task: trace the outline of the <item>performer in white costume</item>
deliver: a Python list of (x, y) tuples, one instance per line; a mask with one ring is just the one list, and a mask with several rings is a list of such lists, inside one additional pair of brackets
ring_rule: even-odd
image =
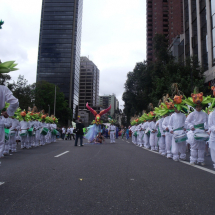
[(116, 127), (112, 124), (114, 123), (112, 123), (109, 128), (110, 136), (110, 143), (115, 143), (115, 139)]
[(3, 153), (5, 141), (5, 137), (4, 126), (5, 121), (4, 117), (7, 118), (9, 117), (7, 116), (13, 116), (15, 112), (19, 105), (18, 99), (15, 98), (12, 93), (7, 87), (0, 85), (0, 108), (1, 112), (2, 110), (5, 106), (5, 102), (10, 103), (10, 105), (7, 109), (7, 110), (2, 112), (0, 118), (0, 158), (3, 157)]

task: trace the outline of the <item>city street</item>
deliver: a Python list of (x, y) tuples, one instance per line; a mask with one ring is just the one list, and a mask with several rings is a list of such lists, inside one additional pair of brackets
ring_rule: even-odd
[(60, 141), (41, 147), (28, 150), (20, 150), (16, 153), (1, 159), (0, 174), (0, 215), (5, 214), (28, 215), (33, 214), (37, 215), (50, 214), (98, 215), (115, 214), (207, 214), (215, 214), (215, 185), (214, 187), (215, 177), (212, 168), (208, 168), (209, 172), (185, 164), (180, 162), (175, 162), (160, 155), (151, 152), (136, 146), (129, 141), (118, 139), (115, 144), (110, 144), (108, 139), (103, 145), (93, 145), (85, 144), (84, 147), (74, 147), (74, 141)]

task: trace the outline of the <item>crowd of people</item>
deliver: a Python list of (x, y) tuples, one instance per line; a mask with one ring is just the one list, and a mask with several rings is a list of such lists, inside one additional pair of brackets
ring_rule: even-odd
[[(209, 97), (203, 97), (203, 93), (198, 94), (192, 94), (192, 98), (190, 98), (177, 102), (177, 95), (169, 102), (163, 103), (157, 108), (147, 114), (145, 113), (141, 118), (134, 120), (130, 129), (132, 132), (132, 142), (137, 145), (153, 151), (157, 151), (164, 156), (175, 161), (186, 160), (186, 151), (190, 149), (190, 164), (194, 165), (198, 164), (204, 166), (205, 164), (205, 155), (208, 154), (208, 147), (209, 145), (211, 158), (214, 164), (215, 169), (215, 112), (213, 108), (215, 102), (213, 98)], [(205, 103), (209, 103), (209, 108), (203, 109)], [(185, 104), (187, 104), (187, 108), (185, 108)]]

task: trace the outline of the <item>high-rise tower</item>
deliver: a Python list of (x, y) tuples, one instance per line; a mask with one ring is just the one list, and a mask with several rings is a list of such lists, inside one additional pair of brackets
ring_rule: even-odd
[(157, 34), (162, 34), (166, 36), (169, 41), (169, 44), (171, 44), (174, 38), (179, 35), (183, 33), (183, 1), (181, 0), (148, 0), (146, 1), (147, 5), (147, 57), (147, 61), (154, 61), (155, 59), (153, 48), (153, 37)]
[(81, 34), (82, 22), (82, 18), (83, 0), (43, 0), (42, 7), (41, 20), (39, 44), (39, 48), (37, 70), (37, 81), (45, 80), (58, 86), (68, 100), (69, 106), (73, 111), (73, 116), (78, 105), (79, 99), (79, 83), (80, 61)]

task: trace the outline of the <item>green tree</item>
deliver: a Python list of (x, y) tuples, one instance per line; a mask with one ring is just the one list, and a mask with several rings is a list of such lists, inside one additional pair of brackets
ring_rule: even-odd
[(34, 84), (30, 85), (29, 85), (27, 80), (24, 77), (24, 76), (19, 75), (17, 82), (13, 82), (13, 84), (11, 84), (11, 88), (14, 95), (19, 101), (19, 105), (21, 109), (23, 109), (27, 110), (29, 108), (27, 107), (32, 107), (34, 103), (34, 92), (35, 86)]
[(156, 35), (153, 40), (156, 59), (155, 62), (147, 63), (137, 63), (133, 71), (128, 73), (126, 82), (125, 83), (125, 91), (123, 94), (122, 98), (125, 103), (124, 108), (124, 113), (127, 117), (128, 124), (130, 121), (131, 116), (138, 115), (142, 114), (142, 111), (147, 109), (149, 103), (153, 103), (154, 107), (158, 105), (159, 100), (166, 94), (172, 95), (171, 87), (173, 83), (177, 83), (180, 89), (186, 96), (190, 96), (191, 92), (193, 92), (194, 86), (198, 87), (200, 91), (204, 93), (206, 90), (204, 87), (205, 78), (203, 69), (200, 66), (198, 61), (195, 57), (186, 59), (186, 62), (182, 63), (180, 62), (176, 62), (173, 56), (169, 53), (167, 39), (162, 35)]
[[(50, 114), (53, 114), (54, 112), (54, 107), (55, 89), (55, 85), (45, 81), (39, 81), (41, 82), (37, 82), (35, 88), (35, 104), (39, 110), (45, 110), (48, 114), (49, 108), (50, 105)], [(59, 118), (61, 124), (67, 124), (68, 120), (72, 120), (72, 109), (68, 107), (68, 103), (65, 99), (65, 97), (63, 93), (61, 92), (58, 86), (56, 86), (56, 112), (55, 114), (57, 118)]]

